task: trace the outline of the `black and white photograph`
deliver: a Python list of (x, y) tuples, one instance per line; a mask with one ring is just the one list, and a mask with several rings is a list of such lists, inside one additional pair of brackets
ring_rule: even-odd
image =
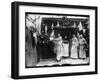
[(11, 63), (12, 67), (11, 72), (11, 77), (15, 79), (28, 78), (37, 78), (46, 77), (65, 76), (79, 75), (92, 74), (97, 74), (97, 7), (95, 6), (91, 6), (71, 5), (51, 4), (47, 3), (41, 3), (21, 2), (13, 2), (12, 5), (12, 43), (12, 50)]
[(90, 32), (89, 34), (90, 26), (90, 19), (89, 15), (81, 15), (83, 16), (78, 15), (74, 14), (76, 15), (69, 14), (63, 15), (52, 15), (54, 14), (49, 15), (45, 13), (46, 14), (39, 14), (35, 13), (35, 14), (31, 12), (31, 13), (26, 12), (25, 17), (25, 67), (28, 68), (32, 67), (36, 67), (45, 66), (43, 67), (52, 66), (63, 66), (80, 65), (89, 65), (89, 59), (90, 61), (89, 52), (89, 44)]

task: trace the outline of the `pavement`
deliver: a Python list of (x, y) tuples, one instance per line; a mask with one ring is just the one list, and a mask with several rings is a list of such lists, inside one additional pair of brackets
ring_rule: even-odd
[(35, 66), (47, 66), (60, 65), (65, 65), (63, 64), (70, 65), (80, 65), (89, 64), (89, 58), (82, 59), (76, 58), (63, 58), (58, 62), (57, 63), (56, 59), (41, 59), (40, 63), (39, 61), (38, 64)]

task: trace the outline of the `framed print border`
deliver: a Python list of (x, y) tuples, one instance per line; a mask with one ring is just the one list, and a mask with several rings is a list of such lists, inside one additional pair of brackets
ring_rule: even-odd
[[(97, 39), (98, 35), (97, 33), (98, 28), (97, 30), (98, 26), (98, 22), (97, 20), (98, 16), (97, 12), (98, 14), (98, 8), (95, 6), (89, 6), (73, 5), (55, 4), (43, 3), (39, 3), (23, 2), (12, 2), (11, 11), (11, 26), (12, 24), (11, 31), (11, 48), (12, 46), (11, 51), (11, 77), (14, 79), (18, 79), (33, 78), (37, 78), (48, 77), (52, 77), (65, 76), (80, 75), (96, 74), (97, 74), (98, 70), (98, 64), (97, 59), (98, 61), (98, 54), (97, 56), (98, 52), (97, 53), (98, 49), (97, 47), (98, 43)], [(67, 73), (51, 74), (34, 75), (24, 75), (20, 76), (19, 73), (20, 72), (19, 67), (19, 29), (20, 31), (19, 24), (19, 6), (22, 6), (20, 5), (27, 6), (37, 6), (46, 7), (50, 7), (54, 8), (52, 7), (59, 8), (68, 8), (79, 9), (83, 9), (94, 10), (95, 12), (95, 31), (94, 29), (95, 33), (95, 64), (94, 68), (95, 66), (95, 71), (81, 72)]]

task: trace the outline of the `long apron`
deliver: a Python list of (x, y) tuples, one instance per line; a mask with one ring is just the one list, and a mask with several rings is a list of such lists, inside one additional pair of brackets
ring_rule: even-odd
[(58, 40), (60, 41), (55, 41), (54, 51), (56, 54), (56, 59), (59, 60), (60, 60), (63, 55), (63, 51), (62, 40)]
[(80, 39), (80, 43), (79, 52), (79, 58), (86, 58), (86, 57), (85, 44), (86, 42), (84, 38), (82, 39)]
[(78, 52), (77, 45), (78, 47), (78, 42), (77, 38), (73, 38), (72, 42), (71, 51), (71, 56), (69, 57), (74, 58), (78, 58)]
[(63, 44), (63, 55), (64, 57), (68, 57), (69, 55), (69, 43), (65, 44), (64, 42)]

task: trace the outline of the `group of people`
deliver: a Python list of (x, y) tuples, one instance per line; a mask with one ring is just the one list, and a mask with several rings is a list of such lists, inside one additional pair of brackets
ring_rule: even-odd
[[(52, 33), (50, 34), (50, 36), (47, 36), (47, 34), (46, 35), (47, 37), (46, 38), (44, 38), (44, 40), (40, 40), (39, 37), (42, 37), (42, 35), (39, 35), (35, 29), (32, 30), (32, 28), (29, 29), (28, 27), (26, 27), (25, 32), (26, 32), (26, 35), (25, 35), (26, 37), (25, 38), (26, 40), (25, 41), (27, 42), (25, 43), (25, 48), (27, 49), (25, 50), (26, 52), (25, 53), (26, 54), (26, 66), (35, 66), (37, 63), (38, 62), (38, 57), (40, 59), (41, 53), (40, 52), (44, 50), (42, 50), (41, 51), (39, 49), (42, 49), (43, 47), (40, 46), (41, 45), (40, 43), (42, 42), (44, 44), (44, 43), (47, 43), (48, 40), (48, 41), (53, 43), (52, 49), (53, 49), (54, 54), (55, 54), (56, 58), (57, 61), (61, 61), (62, 57), (73, 58), (75, 59), (76, 58), (76, 59), (84, 59), (87, 58), (87, 53), (86, 52), (88, 49), (87, 49), (87, 41), (86, 41), (86, 38), (83, 37), (83, 34), (78, 34), (78, 35), (73, 34), (69, 41), (66, 34), (63, 40), (63, 38), (60, 33), (55, 33), (55, 31), (54, 30), (52, 30)], [(45, 37), (45, 34), (43, 36)], [(46, 40), (45, 42), (44, 40)], [(40, 55), (38, 53), (40, 53)], [(47, 40), (46, 39), (47, 38)], [(41, 47), (39, 48), (39, 47)], [(39, 42), (40, 41), (40, 42)], [(43, 41), (43, 42), (42, 42)], [(45, 50), (46, 51), (46, 50)], [(43, 53), (43, 52), (42, 53)]]
[[(56, 55), (56, 60), (59, 61), (60, 61), (62, 57), (78, 58), (85, 59), (86, 57), (86, 52), (87, 48), (86, 47), (87, 43), (85, 39), (82, 34), (81, 34), (77, 36), (76, 37), (74, 33), (72, 37), (69, 42), (68, 40), (63, 40), (61, 35), (59, 33), (55, 35), (55, 34), (52, 33), (50, 37), (50, 42), (51, 40), (54, 44), (54, 51)], [(65, 36), (65, 39), (67, 39), (67, 36)]]

